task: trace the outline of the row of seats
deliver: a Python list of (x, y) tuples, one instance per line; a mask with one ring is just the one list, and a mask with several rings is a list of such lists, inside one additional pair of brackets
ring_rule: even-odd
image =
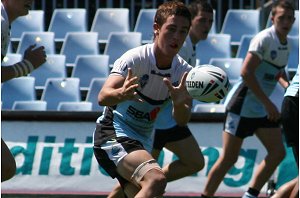
[(104, 108), (98, 105), (97, 98), (99, 91), (102, 87), (105, 81), (105, 78), (92, 78), (85, 100), (86, 101), (82, 101), (80, 88), (79, 83), (80, 80), (77, 78), (48, 78), (45, 85), (45, 88), (42, 93), (40, 100), (37, 100), (36, 92), (35, 87), (35, 78), (30, 76), (13, 79), (2, 84), (1, 98), (2, 100), (2, 109), (7, 110), (16, 110), (20, 109), (25, 110), (66, 110), (68, 107), (73, 109), (84, 110), (102, 111)]
[[(35, 77), (19, 77), (2, 84), (2, 109), (7, 110), (19, 110), (42, 111), (103, 111), (104, 106), (99, 106), (97, 96), (104, 83), (105, 78), (93, 78), (90, 84), (85, 101), (81, 101), (81, 93), (79, 87), (79, 78), (48, 78), (40, 100), (37, 100), (36, 93), (34, 87), (35, 82)], [(216, 112), (221, 113), (225, 111), (225, 108), (223, 104), (212, 104), (202, 103), (198, 101), (194, 101), (194, 106), (193, 111), (204, 112)]]
[[(87, 14), (86, 9), (73, 9), (55, 9), (52, 15), (48, 30), (48, 32), (53, 32), (56, 41), (63, 41), (67, 32), (85, 32), (89, 31), (98, 33), (97, 38), (100, 43), (107, 43), (109, 34), (111, 32), (130, 32), (129, 21), (130, 17), (128, 8), (98, 8), (95, 14), (92, 25), (89, 29), (87, 26)], [(246, 34), (256, 35), (261, 30), (260, 21), (260, 10), (229, 9), (226, 14), (221, 31), (218, 33), (231, 35), (231, 44), (239, 44), (242, 36)], [(17, 19), (12, 26), (12, 40), (19, 40), (24, 31), (45, 31), (44, 16), (44, 10), (31, 10), (28, 15)], [(141, 9), (137, 18), (133, 32), (140, 32), (142, 35), (142, 43), (151, 42), (152, 38), (152, 29), (153, 19), (157, 9)], [(292, 29), (289, 35), (292, 36), (299, 36), (299, 13), (297, 9), (295, 13), (296, 20)], [(271, 12), (266, 23), (266, 27), (270, 27), (272, 23), (270, 19)], [(217, 34), (215, 22), (210, 33)]]
[[(66, 59), (65, 61), (67, 66), (74, 66), (78, 55), (100, 55), (97, 42), (97, 33), (91, 32), (68, 32), (64, 41), (60, 52), (61, 55), (65, 55)], [(196, 47), (196, 56), (200, 64), (208, 64), (212, 58), (232, 58), (231, 37), (229, 34), (209, 34), (206, 40), (199, 42)], [(108, 64), (111, 66), (118, 57), (128, 50), (141, 45), (141, 33), (135, 32), (128, 32), (126, 33), (116, 32), (111, 33), (103, 54), (108, 56)], [(40, 45), (45, 45), (47, 55), (51, 55), (55, 54), (54, 43), (54, 35), (50, 32), (23, 32), (17, 51), (18, 54), (23, 54), (26, 48), (31, 44), (36, 42)], [(292, 45), (292, 48), (288, 63), (288, 68), (294, 69), (297, 67), (299, 60), (299, 36), (289, 36), (289, 41)], [(235, 57), (238, 58), (245, 58), (250, 42), (254, 35), (243, 35)]]

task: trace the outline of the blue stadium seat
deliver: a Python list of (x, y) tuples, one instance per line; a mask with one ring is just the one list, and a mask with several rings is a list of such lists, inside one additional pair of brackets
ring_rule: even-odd
[(76, 77), (80, 79), (80, 88), (83, 89), (88, 89), (89, 86), (92, 78), (107, 78), (109, 74), (109, 56), (107, 55), (78, 55), (76, 59), (74, 68), (73, 68), (72, 72), (71, 77)]
[(47, 55), (51, 54), (55, 54), (55, 50), (54, 33), (52, 32), (23, 32), (21, 39), (16, 52), (23, 55), (25, 50), (31, 45), (36, 44), (37, 44), (37, 47), (42, 46), (46, 47), (45, 48), (45, 51)]
[(53, 13), (50, 22), (48, 30), (50, 32), (54, 32), (55, 36), (55, 41), (58, 42), (63, 42), (65, 38), (66, 33), (69, 32), (86, 32), (87, 30), (87, 18), (86, 9), (66, 8), (58, 9), (56, 8)]
[(60, 53), (66, 56), (66, 62), (67, 66), (74, 66), (74, 65), (77, 55), (94, 55), (99, 54), (99, 48), (97, 40), (98, 36), (99, 35), (95, 32), (70, 32), (66, 34), (65, 42), (64, 40)]
[(20, 41), (21, 37), (23, 32), (43, 32), (45, 28), (44, 21), (44, 10), (30, 10), (28, 14), (29, 15), (19, 17), (12, 23), (11, 28), (11, 41)]
[(36, 101), (15, 101), (13, 105), (12, 110), (16, 110), (33, 111), (45, 111), (46, 109), (47, 103), (44, 101), (34, 100)]
[(199, 104), (195, 105), (194, 110), (193, 108), (193, 112), (206, 113), (224, 113), (225, 111), (225, 105), (223, 104), (216, 104), (209, 103), (205, 104)]
[(153, 28), (154, 17), (156, 13), (156, 10), (158, 9), (140, 9), (135, 25), (134, 30), (134, 32), (140, 32), (142, 35), (142, 43), (152, 43), (153, 39), (153, 33), (154, 35)]
[(12, 109), (13, 103), (16, 101), (31, 101), (36, 100), (36, 96), (35, 87), (34, 88), (35, 81), (34, 77), (18, 77), (20, 78), (15, 78), (10, 80), (3, 83), (2, 84), (1, 93), (2, 105), (2, 109)]
[(92, 109), (92, 103), (90, 102), (81, 101), (79, 102), (60, 102), (58, 105), (58, 106), (57, 110), (60, 111), (91, 111)]
[(127, 8), (98, 8), (94, 17), (90, 31), (93, 32), (97, 32), (98, 34), (98, 41), (101, 43), (107, 43), (109, 35), (112, 32), (128, 32), (130, 31), (129, 22), (129, 9)]
[(289, 36), (288, 38), (288, 42), (290, 42), (292, 47), (289, 55), (288, 64), (288, 71), (293, 71), (294, 73), (297, 69), (299, 62), (299, 37), (297, 36)]
[(104, 82), (105, 82), (106, 78), (93, 78), (91, 81), (89, 88), (87, 93), (86, 100), (87, 101), (92, 103), (92, 110), (95, 111), (103, 111), (103, 109), (104, 107), (99, 105), (98, 102), (98, 95), (103, 86)]
[(141, 33), (137, 32), (126, 32), (128, 33), (122, 32), (113, 32), (109, 34), (108, 42), (105, 47), (104, 52), (104, 54), (109, 55), (109, 63), (110, 65), (114, 64), (115, 60), (117, 59), (124, 53), (130, 49), (140, 46), (142, 42), (142, 38)]
[[(289, 36), (299, 36), (299, 10), (295, 10), (295, 21), (290, 32), (289, 31)], [(266, 24), (266, 28), (270, 27), (272, 25), (271, 16), (271, 11), (270, 13)]]
[(3, 59), (2, 64), (0, 65), (4, 66), (8, 66), (16, 63), (21, 61), (22, 59), (22, 55), (20, 54), (12, 54), (8, 53)]
[(30, 75), (31, 76), (35, 77), (35, 85), (37, 89), (41, 88), (42, 90), (45, 86), (46, 80), (49, 78), (63, 78), (67, 77), (65, 63), (65, 59), (66, 59), (65, 55), (60, 55), (57, 54), (53, 55), (48, 55), (47, 57), (47, 61), (42, 65), (38, 68), (31, 72)]
[(249, 46), (251, 41), (254, 36), (255, 35), (243, 35), (241, 39), (240, 44), (238, 47), (236, 55), (236, 58), (241, 58), (245, 59), (246, 56), (248, 52)]
[(209, 34), (206, 40), (199, 42), (196, 46), (196, 58), (200, 60), (200, 64), (208, 64), (211, 58), (231, 58), (231, 43), (230, 45), (231, 40), (231, 36), (227, 34)]
[(241, 37), (245, 34), (249, 34), (253, 35), (257, 34), (260, 30), (260, 11), (258, 10), (233, 9), (229, 9), (226, 14), (225, 17), (224, 21), (222, 25), (222, 28), (220, 33), (226, 34), (230, 34), (231, 36), (231, 44), (234, 45), (239, 45), (240, 43)]
[(241, 67), (242, 69), (243, 59), (241, 58), (214, 58), (210, 59), (210, 64), (216, 66), (224, 70), (226, 73), (228, 77), (231, 84), (235, 83), (240, 77)]
[(59, 102), (80, 102), (81, 100), (81, 95), (79, 85), (79, 79), (77, 78), (48, 78), (46, 82), (45, 88), (42, 93), (41, 100), (47, 102), (47, 110), (57, 110), (57, 109)]

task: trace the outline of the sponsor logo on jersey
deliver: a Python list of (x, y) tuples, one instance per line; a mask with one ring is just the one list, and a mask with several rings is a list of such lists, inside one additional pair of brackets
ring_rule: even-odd
[(157, 115), (160, 110), (160, 108), (158, 107), (154, 108), (153, 110), (149, 112), (145, 112), (141, 111), (130, 105), (127, 110), (127, 114), (128, 114), (137, 119), (147, 120), (148, 121), (152, 121), (156, 119)]
[(164, 74), (159, 72), (154, 71), (156, 70), (151, 70), (151, 74), (156, 75), (163, 77), (171, 77), (171, 74), (169, 73)]

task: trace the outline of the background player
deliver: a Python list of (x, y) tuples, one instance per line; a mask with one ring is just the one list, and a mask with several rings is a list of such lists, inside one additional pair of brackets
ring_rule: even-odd
[[(2, 0), (1, 3), (1, 63), (7, 52), (10, 41), (10, 26), (13, 21), (20, 16), (27, 15), (29, 10), (31, 7), (33, 0)], [(43, 64), (46, 60), (46, 55), (43, 46), (36, 48), (34, 44), (25, 51), (24, 55), (24, 59), (20, 62), (10, 66), (1, 67), (1, 82), (4, 82), (16, 77), (25, 76), (29, 73)], [(1, 137), (1, 181), (5, 181), (11, 178), (15, 175), (16, 169), (16, 164), (14, 158), (10, 152), (10, 151), (3, 139)]]
[(279, 125), (280, 113), (276, 107), (269, 98), (276, 85), (278, 80), (285, 89), (288, 85), (284, 68), (287, 64), (290, 46), (287, 40), (287, 36), (292, 26), (295, 19), (293, 5), (288, 1), (279, 0), (274, 3), (272, 9), (272, 18), (273, 26), (267, 29), (262, 31), (254, 37), (250, 44), (250, 46), (242, 67), (241, 74), (242, 78), (231, 90), (226, 99), (226, 120), (224, 124), (223, 141), (223, 152), (208, 174), (208, 179), (202, 197), (206, 197), (213, 196), (219, 185), (227, 172), (237, 160), (244, 138), (255, 134), (267, 150), (267, 154), (263, 161), (257, 167), (248, 191), (243, 196), (243, 198), (257, 198), (261, 189), (272, 174), (285, 155), (285, 151)]

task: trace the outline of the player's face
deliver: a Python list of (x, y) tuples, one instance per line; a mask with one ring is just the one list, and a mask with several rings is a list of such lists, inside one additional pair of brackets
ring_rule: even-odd
[(210, 30), (212, 26), (213, 20), (213, 13), (208, 12), (204, 12), (200, 11), (197, 16), (194, 17), (191, 24), (190, 35), (192, 37), (196, 40), (198, 41), (201, 40), (205, 40), (207, 37)]
[(167, 56), (171, 56), (172, 57), (176, 55), (182, 46), (184, 42), (189, 31), (190, 23), (188, 19), (182, 16), (175, 16), (173, 15), (168, 17), (166, 21), (160, 28), (158, 24), (154, 24), (155, 31), (154, 29), (155, 35), (155, 44), (158, 48), (160, 52)]
[(276, 13), (274, 17), (272, 17), (272, 21), (275, 27), (277, 34), (279, 34), (280, 37), (286, 37), (290, 30), (295, 20), (294, 14), (292, 10), (288, 9), (280, 8), (282, 7), (277, 7), (276, 9)]

